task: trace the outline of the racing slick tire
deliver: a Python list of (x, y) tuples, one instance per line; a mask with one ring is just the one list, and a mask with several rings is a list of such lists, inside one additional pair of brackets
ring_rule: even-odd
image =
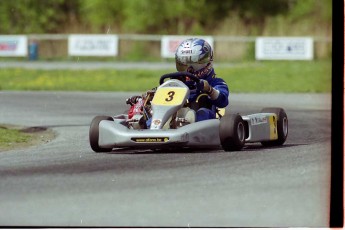
[(92, 121), (90, 126), (89, 133), (89, 139), (90, 145), (93, 151), (98, 152), (108, 152), (112, 151), (112, 148), (104, 148), (100, 147), (98, 143), (99, 139), (99, 123), (103, 120), (107, 120), (112, 121), (113, 119), (112, 117), (106, 116), (96, 116)]
[(220, 120), (220, 131), (219, 129), (220, 140), (222, 147), (225, 151), (240, 151), (243, 147), (245, 143), (245, 123), (242, 118), (239, 114), (230, 114), (223, 116)]
[(284, 109), (280, 108), (276, 108), (272, 107), (274, 108), (263, 108), (261, 112), (264, 113), (275, 113), (277, 116), (277, 127), (278, 139), (273, 141), (264, 141), (260, 143), (264, 146), (278, 146), (283, 145), (287, 138), (288, 134), (288, 118), (286, 113)]

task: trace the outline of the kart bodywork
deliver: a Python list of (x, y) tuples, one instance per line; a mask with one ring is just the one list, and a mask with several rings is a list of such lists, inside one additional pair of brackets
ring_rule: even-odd
[[(193, 107), (188, 101), (189, 94), (191, 89), (181, 79), (182, 76), (186, 76), (197, 82), (199, 79), (186, 72), (175, 73), (163, 75), (160, 80), (160, 85), (155, 92), (149, 92), (146, 97), (143, 115), (137, 115), (130, 119), (127, 114), (122, 114), (114, 116), (96, 116), (91, 123), (89, 134), (91, 148), (96, 152), (106, 152), (110, 151), (114, 148), (129, 148), (152, 149), (177, 148), (210, 148), (223, 149), (226, 151), (232, 151), (241, 150), (246, 143), (259, 142), (266, 146), (282, 145), (286, 140), (288, 133), (288, 118), (283, 108), (265, 108), (259, 113), (242, 116), (238, 114), (223, 114), (219, 111), (217, 119), (213, 119), (195, 122), (195, 110), (191, 109)], [(145, 128), (144, 121), (151, 117), (151, 124), (149, 128)], [(164, 82), (168, 78), (170, 79)]]

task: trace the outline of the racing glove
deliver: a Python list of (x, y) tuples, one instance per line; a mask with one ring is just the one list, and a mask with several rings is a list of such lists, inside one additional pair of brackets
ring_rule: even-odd
[(137, 103), (139, 99), (143, 98), (140, 96), (133, 96), (127, 99), (126, 100), (126, 104), (128, 104), (132, 106), (133, 105)]
[(211, 100), (215, 100), (217, 99), (219, 95), (219, 91), (215, 89), (211, 86), (209, 85), (208, 81), (201, 79), (200, 78), (200, 82), (198, 84), (198, 89), (203, 92), (207, 94), (208, 94), (211, 99)]

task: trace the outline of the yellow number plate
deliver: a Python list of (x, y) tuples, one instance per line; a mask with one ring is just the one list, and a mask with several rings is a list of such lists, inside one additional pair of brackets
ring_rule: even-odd
[(187, 89), (181, 88), (161, 88), (157, 90), (154, 97), (152, 101), (152, 104), (157, 105), (167, 105), (171, 106), (174, 105), (178, 105), (182, 104), (187, 91)]
[(277, 126), (277, 120), (275, 115), (273, 115), (269, 117), (270, 131), (270, 138), (271, 140), (275, 140), (278, 139)]

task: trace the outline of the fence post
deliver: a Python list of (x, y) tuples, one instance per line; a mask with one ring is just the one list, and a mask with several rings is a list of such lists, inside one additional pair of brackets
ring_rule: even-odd
[(38, 59), (38, 42), (34, 40), (30, 41), (28, 49), (29, 60), (33, 61)]

